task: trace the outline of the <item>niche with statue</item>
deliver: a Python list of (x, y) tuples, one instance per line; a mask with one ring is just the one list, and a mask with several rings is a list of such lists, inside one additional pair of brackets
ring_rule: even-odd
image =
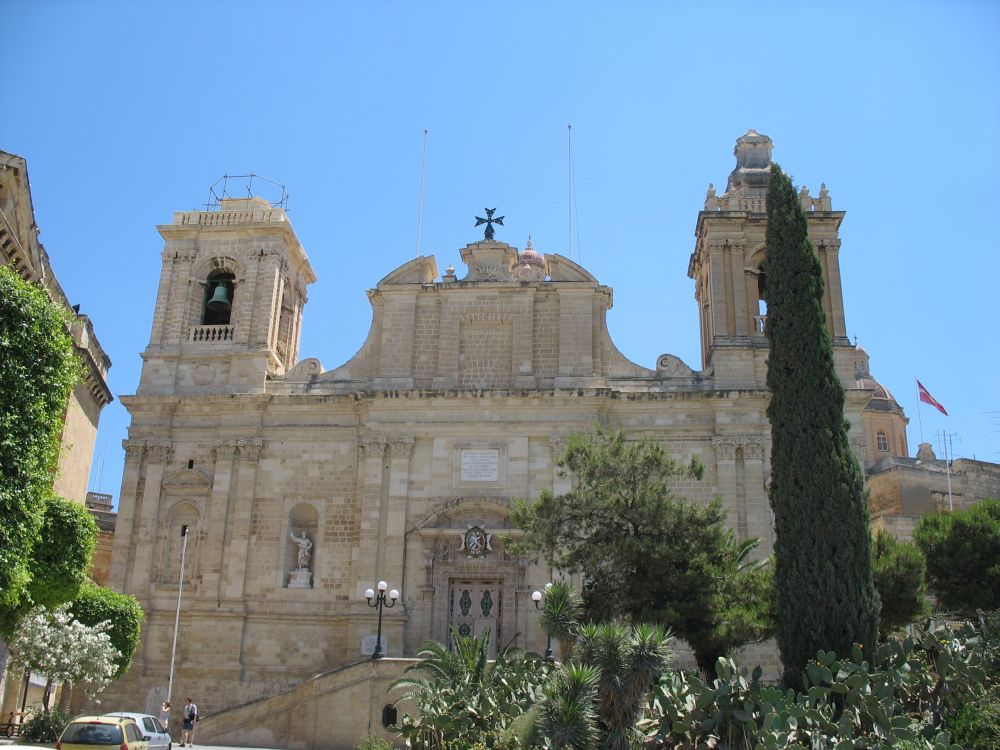
[(287, 588), (313, 588), (312, 579), (316, 549), (315, 545), (318, 528), (318, 513), (313, 505), (306, 503), (302, 503), (293, 507), (289, 514), (285, 544), (284, 570), (287, 571)]

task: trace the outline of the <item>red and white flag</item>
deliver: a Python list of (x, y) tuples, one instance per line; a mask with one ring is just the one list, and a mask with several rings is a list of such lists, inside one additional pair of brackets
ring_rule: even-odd
[(917, 380), (918, 392), (920, 401), (928, 404), (934, 407), (947, 417), (948, 413), (943, 405), (935, 399), (931, 395), (919, 380)]

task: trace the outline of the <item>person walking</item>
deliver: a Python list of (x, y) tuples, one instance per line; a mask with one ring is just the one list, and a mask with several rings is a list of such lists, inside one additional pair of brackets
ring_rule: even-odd
[(198, 721), (198, 707), (193, 701), (191, 697), (187, 697), (183, 713), (183, 727), (181, 747), (192, 747), (195, 728)]

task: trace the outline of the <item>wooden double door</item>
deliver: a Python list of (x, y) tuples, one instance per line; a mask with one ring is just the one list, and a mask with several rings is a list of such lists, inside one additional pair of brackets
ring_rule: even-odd
[(452, 628), (458, 635), (466, 637), (477, 637), (488, 629), (490, 634), (490, 658), (495, 658), (497, 645), (502, 636), (501, 627), (503, 608), (503, 594), (502, 579), (450, 579), (449, 592), (449, 633)]

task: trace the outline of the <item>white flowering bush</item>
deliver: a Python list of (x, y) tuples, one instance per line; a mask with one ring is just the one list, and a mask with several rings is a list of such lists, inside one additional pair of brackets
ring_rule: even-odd
[(73, 619), (65, 606), (53, 610), (35, 609), (22, 619), (10, 647), (12, 667), (45, 675), (51, 685), (59, 683), (83, 683), (89, 695), (94, 696), (108, 684), (115, 672), (115, 660), (121, 655), (112, 645), (107, 631), (111, 624), (105, 621), (95, 626), (87, 626)]

